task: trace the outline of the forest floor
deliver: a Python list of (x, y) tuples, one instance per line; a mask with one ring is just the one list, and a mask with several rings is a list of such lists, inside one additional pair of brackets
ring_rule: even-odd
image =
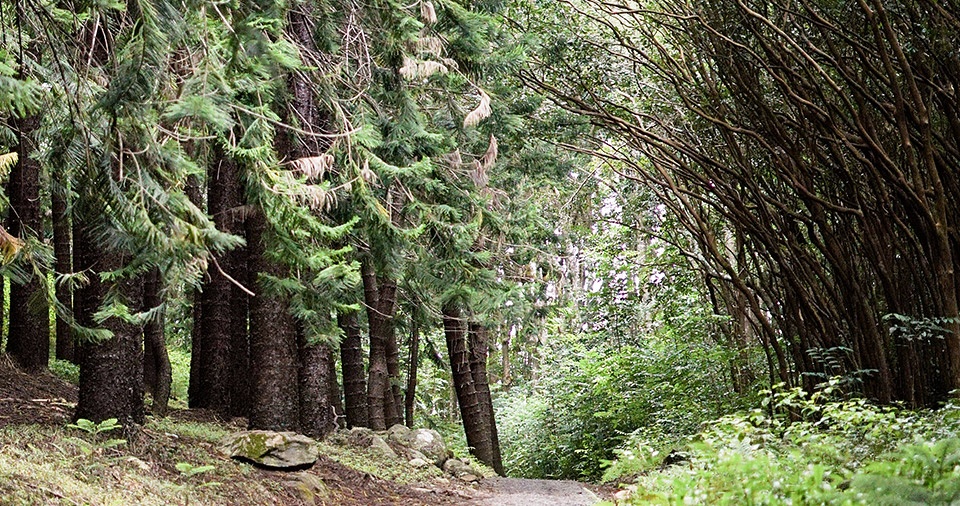
[(486, 478), (477, 483), (466, 483), (431, 468), (433, 472), (417, 471), (404, 462), (383, 460), (348, 448), (321, 445), (321, 458), (311, 469), (292, 473), (265, 470), (231, 460), (218, 451), (218, 441), (225, 435), (242, 428), (242, 420), (222, 421), (202, 410), (174, 410), (165, 418), (150, 417), (136, 437), (122, 445), (115, 442), (121, 435), (108, 432), (93, 435), (67, 427), (77, 399), (77, 387), (48, 373), (28, 376), (14, 367), (6, 356), (0, 356), (0, 504), (131, 504), (334, 505), (358, 505), (589, 506), (612, 491), (569, 481), (525, 480), (506, 478)]

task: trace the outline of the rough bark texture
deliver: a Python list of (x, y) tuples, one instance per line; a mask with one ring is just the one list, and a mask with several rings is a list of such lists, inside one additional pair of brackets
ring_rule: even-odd
[[(9, 297), (9, 327), (7, 353), (25, 370), (44, 370), (48, 364), (50, 343), (48, 306), (46, 302), (46, 284), (44, 278), (34, 275), (32, 266), (23, 265), (28, 277), (24, 283), (11, 282)], [(30, 237), (42, 236), (43, 226), (40, 210), (39, 188), (40, 163), (31, 156), (37, 150), (33, 138), (40, 121), (39, 115), (23, 118), (11, 118), (11, 124), (18, 137), (20, 158), (11, 172), (7, 192), (10, 204), (7, 232), (24, 240)]]
[[(71, 220), (69, 214), (68, 189), (63, 171), (54, 170), (51, 176), (51, 196), (53, 241), (55, 260), (55, 269), (58, 274), (72, 274), (71, 243)], [(56, 320), (56, 359), (75, 362), (75, 339), (69, 323), (58, 313)], [(73, 311), (73, 295), (69, 285), (58, 283), (55, 288), (55, 297), (68, 313)]]
[(472, 454), (483, 463), (493, 467), (496, 460), (488, 419), (484, 413), (477, 391), (471, 368), (470, 355), (468, 348), (467, 324), (459, 308), (451, 303), (443, 307), (443, 324), (454, 386), (468, 445)]
[(334, 431), (336, 423), (336, 405), (339, 401), (332, 397), (333, 391), (330, 386), (331, 382), (335, 382), (335, 377), (331, 377), (331, 371), (330, 366), (334, 359), (330, 347), (322, 343), (311, 343), (304, 334), (301, 325), (298, 331), (299, 357), (300, 431), (312, 437), (321, 438)]
[[(290, 302), (285, 296), (268, 292), (259, 278), (256, 284), (256, 296), (250, 299), (250, 397), (251, 401), (249, 421), (250, 428), (269, 430), (296, 430), (299, 422), (299, 408), (298, 381), (294, 376), (298, 370), (298, 353), (295, 323), (288, 310)], [(265, 257), (267, 224), (261, 210), (253, 210), (248, 217), (249, 263), (251, 275), (255, 276), (265, 274), (283, 278), (287, 274), (283, 268)]]
[(414, 412), (416, 396), (418, 366), (419, 360), (419, 347), (420, 341), (419, 328), (415, 320), (412, 325), (408, 349), (409, 349), (407, 383), (404, 398), (404, 410), (406, 426), (412, 428), (414, 424)]
[(481, 409), (481, 414), (484, 418), (487, 426), (485, 428), (489, 433), (491, 444), (491, 461), (490, 465), (500, 476), (505, 474), (503, 467), (498, 435), (487, 373), (488, 346), (488, 332), (486, 328), (479, 324), (472, 322), (468, 326), (470, 351), (470, 367), (478, 399)]
[[(250, 409), (250, 377), (249, 373), (250, 363), (249, 314), (250, 296), (239, 287), (233, 284), (231, 299), (231, 341), (230, 345), (231, 361), (231, 391), (230, 396), (231, 406), (230, 411), (233, 416), (247, 417)], [(233, 266), (234, 278), (245, 287), (251, 287), (248, 263), (248, 249), (244, 247), (231, 252), (231, 265)], [(240, 232), (239, 227), (234, 233)]]
[[(145, 390), (150, 393), (153, 399), (152, 412), (157, 415), (164, 416), (167, 412), (171, 389), (172, 379), (172, 370), (164, 335), (164, 312), (162, 310), (144, 325), (144, 343), (143, 374)], [(143, 307), (147, 310), (159, 307), (164, 303), (161, 296), (162, 288), (162, 281), (159, 269), (155, 268), (145, 275), (143, 290)]]
[(386, 344), (383, 332), (383, 318), (380, 313), (379, 296), (376, 273), (370, 261), (363, 261), (362, 266), (362, 277), (364, 288), (364, 297), (366, 302), (370, 342), (368, 378), (367, 386), (368, 416), (369, 428), (376, 430), (383, 430), (387, 429), (386, 420), (386, 398), (389, 392), (388, 373), (386, 354)]
[(360, 330), (356, 312), (338, 314), (338, 323), (345, 335), (340, 345), (341, 362), (344, 390), (346, 420), (348, 427), (368, 427), (368, 414), (366, 377), (364, 365)]
[[(395, 298), (396, 288), (395, 283), (391, 283), (391, 292), (394, 296), (394, 302), (387, 307), (384, 303), (383, 311), (389, 311), (389, 317), (385, 318), (383, 328), (388, 376), (387, 395), (389, 401), (385, 412), (387, 416), (386, 423), (388, 427), (404, 423), (403, 414), (404, 399), (400, 385), (401, 377), (399, 359), (399, 351), (397, 339), (395, 318), (396, 310)], [(384, 284), (380, 283), (382, 294)]]
[[(142, 328), (116, 317), (110, 317), (100, 326), (114, 334), (109, 339), (95, 343), (85, 340), (80, 343), (78, 350), (80, 370), (79, 395), (74, 419), (82, 418), (97, 422), (114, 417), (129, 431), (144, 421), (143, 388)], [(74, 228), (77, 268), (92, 269), (89, 283), (78, 291), (78, 318), (81, 325), (94, 328), (93, 314), (103, 302), (109, 289), (116, 290), (121, 300), (134, 312), (140, 309), (142, 302), (142, 279), (128, 279), (109, 284), (102, 282), (97, 274), (118, 269), (124, 265), (124, 258), (116, 252), (103, 251), (96, 247), (86, 228)]]
[[(225, 253), (217, 256), (207, 275), (202, 288), (201, 302), (202, 306), (200, 325), (202, 349), (199, 357), (199, 388), (195, 406), (214, 410), (224, 416), (231, 414), (231, 330), (233, 285), (221, 271), (231, 272), (230, 253)], [(215, 159), (208, 169), (208, 211), (219, 230), (232, 231), (233, 227), (231, 211), (237, 206), (239, 199), (236, 163), (218, 147), (215, 151)]]

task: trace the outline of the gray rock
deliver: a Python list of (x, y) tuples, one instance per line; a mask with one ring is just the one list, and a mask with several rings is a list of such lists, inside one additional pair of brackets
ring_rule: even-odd
[(429, 460), (439, 467), (453, 455), (447, 448), (438, 432), (430, 429), (418, 429), (411, 431), (412, 437), (409, 444), (404, 445), (423, 454)]
[(422, 453), (416, 450), (409, 448), (403, 448), (403, 452), (404, 456), (407, 460), (421, 460), (432, 463), (430, 458), (429, 458)]
[(319, 454), (317, 442), (309, 437), (291, 432), (284, 432), (262, 431), (257, 430), (237, 433), (226, 437), (222, 442), (226, 454), (233, 458), (249, 461), (262, 466), (277, 469), (301, 468), (311, 466), (317, 461)]
[[(462, 460), (450, 458), (443, 465), (443, 470), (447, 473), (452, 475), (465, 481), (477, 481), (479, 476), (482, 474), (468, 463)], [(467, 477), (471, 477), (473, 479), (464, 479)]]
[(414, 458), (407, 463), (416, 468), (422, 468), (433, 465), (432, 463), (420, 458)]
[(416, 438), (414, 431), (401, 424), (396, 424), (389, 428), (386, 434), (387, 440), (393, 443), (406, 447), (410, 447)]
[(372, 439), (375, 434), (373, 430), (363, 427), (354, 427), (347, 432), (347, 440), (353, 445), (361, 447), (369, 447)]
[(378, 435), (373, 435), (369, 444), (369, 448), (382, 456), (390, 458), (396, 458), (398, 457), (396, 453), (387, 443), (383, 438)]

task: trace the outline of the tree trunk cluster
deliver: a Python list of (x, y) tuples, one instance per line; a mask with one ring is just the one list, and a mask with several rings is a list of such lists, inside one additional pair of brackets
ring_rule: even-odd
[[(602, 79), (588, 71), (578, 71), (560, 85), (552, 69), (527, 72), (524, 79), (616, 136), (619, 144), (601, 155), (622, 162), (622, 176), (651, 187), (681, 226), (660, 228), (661, 238), (681, 246), (702, 272), (718, 312), (732, 316), (727, 327), (732, 344), (761, 346), (773, 381), (812, 388), (831, 377), (839, 377), (844, 386), (881, 402), (900, 401), (912, 406), (934, 406), (960, 385), (960, 336), (958, 268), (960, 185), (955, 175), (960, 162), (960, 106), (954, 95), (960, 76), (955, 51), (959, 26), (956, 7), (932, 1), (841, 3), (772, 1), (715, 2), (664, 2), (660, 8), (639, 13), (592, 1), (589, 16), (605, 38), (597, 44), (639, 71), (622, 85), (636, 91), (605, 101), (583, 92)], [(734, 367), (735, 380), (747, 379)], [(626, 28), (637, 37), (620, 36)]]

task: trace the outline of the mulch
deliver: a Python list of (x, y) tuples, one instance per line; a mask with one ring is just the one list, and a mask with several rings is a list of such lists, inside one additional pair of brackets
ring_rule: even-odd
[(28, 374), (17, 368), (10, 357), (4, 354), (0, 356), (0, 427), (25, 424), (55, 425), (60, 426), (70, 422), (77, 400), (77, 387), (45, 371), (35, 374)]

